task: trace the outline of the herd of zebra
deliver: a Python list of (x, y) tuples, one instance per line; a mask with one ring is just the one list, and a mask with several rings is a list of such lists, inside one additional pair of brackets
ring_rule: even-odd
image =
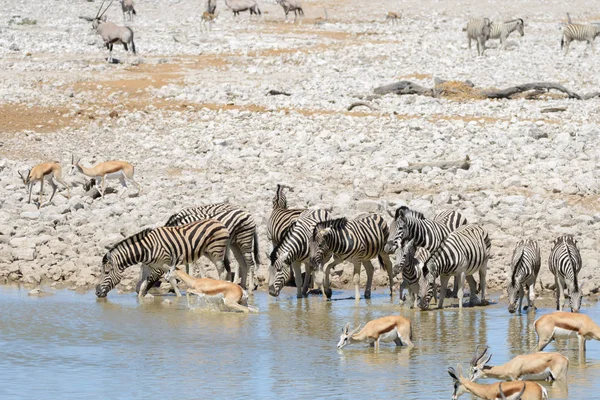
[[(367, 279), (364, 297), (370, 298), (374, 269), (371, 260), (376, 258), (388, 274), (390, 295), (393, 294), (394, 277), (401, 274), (400, 296), (407, 289), (408, 306), (428, 309), (433, 298), (437, 297), (437, 308), (442, 308), (450, 276), (454, 276), (454, 291), (462, 308), (464, 280), (470, 285), (470, 304), (485, 303), (486, 272), (491, 246), (490, 237), (481, 225), (469, 223), (458, 211), (443, 211), (430, 220), (419, 212), (402, 205), (394, 211), (391, 229), (381, 215), (364, 213), (353, 219), (335, 218), (326, 210), (288, 208), (285, 192), (287, 186), (277, 185), (266, 232), (272, 244), (268, 282), (269, 295), (278, 296), (286, 283), (294, 276), (298, 297), (307, 296), (312, 282), (327, 298), (331, 298), (330, 277), (332, 268), (345, 261), (354, 264), (353, 279), (356, 300), (360, 298), (359, 290), (361, 265), (365, 268)], [(141, 298), (173, 267), (194, 262), (205, 254), (215, 266), (220, 280), (239, 281), (241, 286), (251, 292), (255, 289), (254, 273), (260, 261), (256, 223), (250, 213), (227, 202), (183, 209), (170, 217), (164, 226), (142, 231), (119, 242), (102, 259), (102, 281), (96, 288), (96, 296), (103, 297), (120, 282), (124, 269), (142, 263), (142, 278), (136, 288)], [(581, 304), (581, 288), (577, 276), (583, 263), (574, 237), (566, 235), (555, 240), (549, 259), (549, 267), (556, 280), (557, 309), (562, 310), (564, 301), (563, 287), (568, 288), (571, 310), (577, 313)], [(514, 251), (509, 286), (509, 312), (520, 311), (525, 290), (528, 290), (528, 307), (534, 308), (534, 286), (541, 266), (539, 246), (533, 239), (519, 241)], [(237, 276), (231, 269), (228, 257), (231, 251), (238, 262)], [(170, 274), (170, 283), (179, 296), (174, 276)], [(441, 285), (437, 296), (436, 280), (439, 276)], [(472, 276), (479, 273), (479, 286)], [(395, 254), (395, 264), (390, 261), (390, 254)], [(304, 263), (304, 275), (300, 265)], [(476, 298), (479, 289), (481, 299)]]
[[(524, 36), (524, 20), (520, 18), (499, 23), (492, 22), (488, 17), (481, 19), (471, 19), (463, 30), (467, 32), (469, 49), (471, 49), (471, 41), (476, 40), (478, 55), (483, 56), (486, 48), (485, 45), (487, 40), (494, 39), (499, 39), (501, 48), (504, 49), (506, 44), (506, 40), (511, 33), (516, 31), (522, 36)], [(564, 25), (561, 41), (561, 49), (564, 49), (565, 55), (568, 54), (570, 43), (573, 41), (585, 41), (594, 53), (593, 43), (594, 39), (600, 34), (600, 25), (594, 24), (578, 24), (572, 23), (568, 14), (568, 23)]]

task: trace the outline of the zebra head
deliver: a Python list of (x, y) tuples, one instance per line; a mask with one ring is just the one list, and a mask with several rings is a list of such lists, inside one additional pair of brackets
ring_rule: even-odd
[(393, 215), (388, 211), (394, 219), (391, 225), (390, 231), (388, 236), (388, 240), (384, 247), (384, 251), (389, 254), (396, 252), (401, 245), (403, 234), (403, 229), (405, 221), (404, 217), (405, 211), (409, 209), (405, 206), (400, 206), (402, 207), (397, 208)]
[(507, 290), (508, 294), (508, 310), (511, 314), (516, 312), (518, 299), (519, 299), (519, 291), (521, 284), (515, 281), (514, 276), (509, 283)]
[(428, 269), (427, 265), (424, 264), (422, 274), (419, 280), (419, 290), (420, 306), (421, 310), (428, 310), (431, 300), (434, 296), (435, 286), (435, 281), (436, 277), (432, 271)]
[(574, 313), (578, 313), (581, 306), (582, 300), (582, 296), (581, 289), (583, 286), (583, 284), (581, 284), (578, 289), (573, 291), (573, 293), (569, 292), (569, 299), (571, 310)]
[(95, 292), (97, 297), (102, 298), (106, 297), (108, 292), (114, 288), (121, 280), (121, 274), (117, 267), (116, 269), (111, 250), (104, 255), (102, 262), (102, 279), (100, 284), (96, 286)]
[(290, 255), (288, 251), (279, 252), (276, 247), (271, 254), (271, 263), (269, 277), (270, 275), (269, 290), (269, 294), (272, 296), (277, 297), (285, 284), (289, 280), (291, 273), (291, 268)]
[(401, 250), (396, 252), (396, 262), (394, 266), (393, 274), (397, 275), (405, 268), (409, 265), (411, 265), (414, 259), (416, 250), (416, 246), (414, 244), (414, 239), (412, 239), (403, 245), (400, 249)]
[(521, 36), (524, 36), (524, 23), (523, 19), (519, 18), (518, 20), (517, 18), (517, 28), (516, 26), (517, 33), (518, 31)]

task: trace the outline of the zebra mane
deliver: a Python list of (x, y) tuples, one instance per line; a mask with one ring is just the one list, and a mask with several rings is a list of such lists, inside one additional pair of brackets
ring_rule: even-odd
[[(571, 235), (566, 235), (560, 238), (565, 244), (566, 249), (569, 260), (574, 268), (576, 268), (576, 265), (575, 258), (572, 252), (572, 247), (576, 247), (576, 242), (573, 236)], [(577, 273), (573, 273), (573, 283), (575, 287), (576, 288), (580, 288), (579, 287), (577, 279)]]
[(271, 266), (272, 265), (276, 262), (277, 258), (277, 254), (279, 250), (290, 235), (294, 228), (297, 222), (297, 220), (291, 223), (284, 231), (281, 238), (280, 242), (276, 245), (274, 247), (270, 255)]
[(170, 227), (179, 225), (180, 220), (184, 217), (179, 214), (181, 213), (177, 213), (172, 215), (171, 215), (167, 221), (164, 226), (166, 227)]
[(512, 20), (506, 21), (502, 22), (505, 24), (516, 22), (522, 22), (520, 23), (524, 25), (524, 20), (521, 18), (517, 18)]
[(400, 206), (396, 211), (394, 219), (398, 219), (401, 215), (405, 218), (421, 219), (425, 219), (424, 215), (418, 211), (409, 209), (407, 206)]
[(328, 220), (317, 223), (313, 231), (312, 239), (314, 241), (319, 230), (327, 228), (336, 229), (344, 229), (348, 221), (346, 217), (340, 217), (342, 218), (332, 219)]
[(511, 284), (515, 286), (515, 281), (517, 270), (516, 266), (520, 261), (523, 257), (526, 242), (524, 241), (520, 241), (517, 245), (517, 247), (514, 252), (513, 255), (511, 262), (512, 271), (511, 276)]
[(113, 246), (105, 255), (102, 262), (104, 264), (108, 259), (109, 254), (122, 245), (128, 243), (138, 242), (140, 241), (149, 235), (153, 230), (152, 228), (147, 228), (135, 234), (128, 237), (128, 238), (124, 239)]

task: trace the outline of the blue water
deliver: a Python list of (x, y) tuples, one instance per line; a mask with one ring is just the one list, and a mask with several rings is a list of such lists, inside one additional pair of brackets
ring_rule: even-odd
[[(319, 295), (297, 301), (294, 289), (287, 289), (277, 301), (263, 292), (256, 293), (252, 303), (259, 307), (261, 313), (248, 315), (215, 311), (215, 307), (198, 306), (197, 300), (167, 296), (138, 301), (134, 295), (110, 293), (107, 300), (97, 300), (92, 292), (84, 294), (46, 289), (54, 295), (41, 297), (28, 296), (28, 288), (1, 286), (0, 295), (0, 399), (100, 399), (167, 398), (171, 399), (230, 398), (296, 399), (317, 398), (353, 399), (357, 398), (450, 399), (453, 384), (446, 370), (460, 362), (466, 370), (476, 344), (488, 344), (491, 348), (493, 365), (501, 364), (535, 347), (536, 339), (531, 326), (533, 319), (553, 310), (540, 308), (535, 315), (510, 315), (503, 303), (485, 307), (423, 312), (404, 310), (381, 289), (370, 301), (345, 300), (326, 302)], [(337, 352), (336, 346), (342, 326), (347, 322), (354, 326), (374, 318), (399, 313), (413, 320), (415, 348), (411, 350), (384, 343), (378, 353), (366, 345), (354, 345)], [(589, 342), (585, 361), (579, 358), (576, 340), (559, 342), (560, 351), (570, 359), (568, 387), (554, 387), (545, 383), (551, 398), (600, 398), (600, 342)], [(600, 321), (599, 308), (594, 306), (583, 311)], [(348, 297), (350, 292), (333, 292), (336, 298)], [(552, 343), (546, 351), (557, 351), (556, 343)]]

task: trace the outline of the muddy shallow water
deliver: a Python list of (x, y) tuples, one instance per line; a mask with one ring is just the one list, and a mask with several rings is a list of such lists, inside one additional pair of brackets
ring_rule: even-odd
[[(532, 331), (533, 315), (509, 315), (503, 303), (481, 308), (447, 309), (443, 311), (415, 312), (401, 308), (380, 290), (368, 301), (341, 300), (328, 302), (317, 296), (299, 300), (294, 298), (294, 289), (287, 288), (277, 301), (261, 291), (255, 294), (253, 301), (260, 309), (260, 314), (248, 315), (218, 312), (213, 305), (199, 302), (196, 298), (157, 297), (138, 301), (133, 294), (109, 293), (108, 300), (97, 300), (92, 292), (80, 294), (65, 290), (43, 297), (28, 296), (27, 288), (1, 286), (0, 295), (0, 398), (171, 398), (186, 399), (209, 398), (310, 398), (384, 398), (431, 399), (450, 398), (453, 385), (446, 369), (460, 361), (465, 369), (476, 344), (488, 344), (493, 354), (492, 364), (499, 364), (534, 347), (536, 334)], [(397, 348), (392, 344), (383, 344), (378, 354), (367, 345), (349, 346), (338, 352), (336, 346), (342, 326), (348, 321), (353, 326), (370, 319), (399, 312), (413, 320), (415, 349)], [(560, 350), (570, 359), (568, 387), (546, 385), (551, 398), (592, 399), (600, 389), (600, 343), (590, 341), (585, 360), (579, 359), (576, 340), (559, 343)], [(595, 305), (583, 311), (600, 321), (600, 309)], [(333, 298), (345, 298), (350, 292), (336, 291)], [(552, 310), (545, 307), (537, 311), (537, 317)], [(554, 352), (557, 348), (554, 342), (547, 349)]]

